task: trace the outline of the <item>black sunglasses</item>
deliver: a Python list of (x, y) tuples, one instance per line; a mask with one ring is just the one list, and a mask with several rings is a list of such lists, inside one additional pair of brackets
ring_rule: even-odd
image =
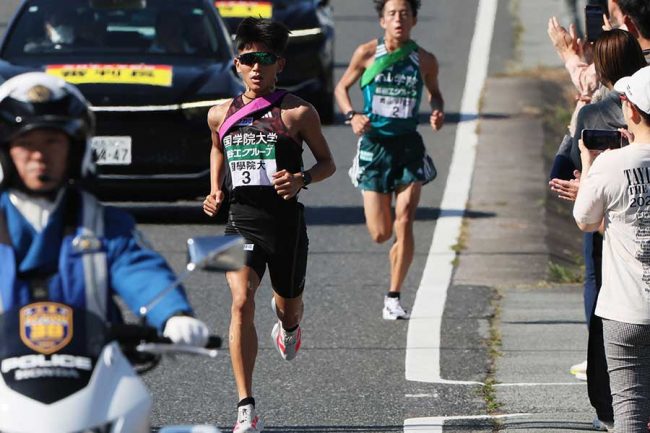
[(268, 52), (249, 52), (238, 56), (238, 59), (241, 64), (249, 66), (253, 66), (255, 63), (259, 63), (261, 65), (271, 65), (277, 62), (278, 56), (272, 53)]

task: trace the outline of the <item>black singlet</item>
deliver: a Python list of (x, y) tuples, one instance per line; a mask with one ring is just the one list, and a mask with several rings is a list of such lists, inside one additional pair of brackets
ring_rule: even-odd
[[(221, 140), (228, 169), (227, 173), (230, 192), (231, 214), (236, 216), (238, 212), (251, 212), (271, 216), (296, 209), (297, 199), (285, 200), (277, 194), (272, 184), (272, 173), (285, 169), (292, 173), (296, 173), (302, 170), (302, 146), (293, 139), (281, 118), (281, 98), (270, 109), (256, 113), (238, 122)], [(226, 115), (226, 119), (245, 105), (241, 95), (233, 100)]]

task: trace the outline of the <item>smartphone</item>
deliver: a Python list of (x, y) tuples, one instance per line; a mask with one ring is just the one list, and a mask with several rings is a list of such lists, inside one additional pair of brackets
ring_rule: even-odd
[(594, 150), (603, 150), (620, 148), (622, 145), (622, 135), (618, 130), (583, 129), (581, 135), (584, 144), (587, 149)]
[(591, 42), (595, 42), (602, 32), (603, 31), (602, 27), (604, 24), (603, 15), (605, 10), (599, 5), (585, 5), (585, 23), (586, 35), (587, 41)]

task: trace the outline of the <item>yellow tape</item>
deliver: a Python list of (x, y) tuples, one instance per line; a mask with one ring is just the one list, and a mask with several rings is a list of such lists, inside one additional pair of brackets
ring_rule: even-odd
[(45, 71), (49, 74), (60, 77), (73, 84), (134, 84), (169, 87), (172, 85), (173, 69), (170, 65), (125, 65), (121, 64), (117, 65), (93, 64), (74, 64), (72, 65), (48, 65)]
[(227, 18), (243, 18), (247, 17), (266, 18), (272, 18), (272, 4), (269, 2), (258, 2), (236, 1), (216, 1), (215, 3), (222, 17)]

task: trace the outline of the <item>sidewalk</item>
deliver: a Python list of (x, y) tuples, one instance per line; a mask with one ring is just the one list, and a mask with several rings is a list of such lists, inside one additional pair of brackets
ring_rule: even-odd
[(569, 220), (559, 227), (548, 227), (544, 202), (546, 194), (546, 175), (542, 153), (544, 137), (540, 118), (535, 109), (550, 90), (533, 78), (496, 78), (487, 81), (483, 112), (489, 118), (481, 121), (481, 131), (470, 201), (471, 211), (495, 213), (494, 218), (482, 218), (470, 221), (467, 249), (461, 253), (460, 264), (454, 278), (454, 284), (488, 285), (496, 288), (501, 296), (497, 327), (501, 337), (501, 356), (496, 359), (496, 399), (501, 405), (499, 412), (505, 414), (529, 414), (500, 420), (502, 430), (514, 430), (526, 432), (577, 432), (589, 430), (594, 413), (589, 404), (585, 382), (577, 381), (568, 371), (570, 366), (585, 360), (587, 336), (582, 301), (582, 290), (580, 285), (550, 287), (543, 285), (554, 246), (547, 241), (549, 230), (577, 230)]
[[(494, 376), (496, 399), (500, 406), (497, 412), (505, 415), (520, 414), (498, 419), (499, 431), (536, 432), (582, 432), (592, 430), (591, 424), (595, 414), (588, 401), (586, 383), (576, 380), (568, 371), (570, 366), (586, 359), (587, 336), (580, 285), (553, 286), (542, 284), (546, 279), (550, 257), (558, 253), (557, 244), (551, 241), (550, 231), (576, 234), (576, 228), (568, 218), (558, 226), (556, 219), (551, 219), (545, 207), (547, 174), (543, 159), (544, 134), (540, 109), (556, 91), (548, 82), (526, 77), (488, 78), (483, 101), (479, 143), (469, 205), (472, 212), (492, 212), (495, 217), (470, 219), (467, 249), (461, 253), (453, 284), (488, 285), (496, 288), (501, 296), (496, 325), (501, 337), (501, 356), (497, 357)], [(515, 66), (522, 71), (539, 67), (562, 67), (546, 34), (546, 23), (551, 14), (561, 15), (564, 8), (564, 1), (537, 2), (530, 0), (519, 0), (518, 5), (522, 31), (519, 63)]]

